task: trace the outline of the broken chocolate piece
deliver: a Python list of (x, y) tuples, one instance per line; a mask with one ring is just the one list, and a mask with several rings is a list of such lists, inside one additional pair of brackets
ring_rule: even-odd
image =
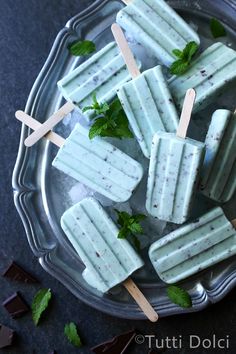
[(12, 280), (19, 281), (27, 283), (38, 283), (38, 280), (35, 278), (21, 267), (13, 261), (2, 275), (11, 279)]
[(132, 342), (137, 334), (135, 330), (131, 330), (131, 331), (123, 333), (123, 334), (117, 336), (110, 340), (95, 347), (91, 348), (91, 351), (97, 354), (121, 354), (125, 353), (128, 347)]
[(30, 310), (28, 306), (19, 293), (17, 293), (19, 292), (15, 293), (3, 302), (3, 305), (12, 317), (13, 318), (21, 317), (22, 316)]
[(0, 325), (0, 349), (7, 347), (11, 345), (12, 345), (13, 340), (14, 336), (14, 331), (11, 329), (1, 324)]

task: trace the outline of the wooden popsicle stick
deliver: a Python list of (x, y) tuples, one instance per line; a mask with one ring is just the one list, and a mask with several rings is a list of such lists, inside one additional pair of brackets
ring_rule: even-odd
[(191, 88), (187, 90), (184, 101), (181, 115), (179, 124), (178, 126), (176, 135), (181, 138), (185, 139), (187, 134), (188, 127), (190, 122), (192, 111), (196, 96), (196, 93), (194, 89), (192, 88)]
[[(36, 120), (27, 114), (23, 111), (16, 111), (15, 116), (16, 118), (29, 127), (34, 130), (36, 130), (41, 127), (41, 123)], [(59, 147), (62, 147), (60, 146), (64, 145), (65, 139), (53, 132), (50, 132), (46, 134), (45, 137), (46, 138)]]
[(74, 104), (70, 102), (68, 102), (65, 104), (56, 112), (42, 124), (31, 134), (27, 137), (25, 141), (25, 145), (29, 147), (33, 145), (49, 132), (69, 113), (75, 108)]
[(231, 223), (234, 227), (236, 230), (236, 219), (233, 219), (231, 222)]
[(159, 316), (143, 294), (136, 285), (131, 278), (129, 278), (123, 282), (124, 287), (126, 288), (129, 293), (134, 299), (146, 316), (151, 322), (155, 322), (158, 320)]
[(121, 28), (118, 24), (114, 23), (111, 27), (112, 32), (116, 42), (120, 50), (128, 69), (130, 74), (133, 79), (141, 74), (134, 57), (132, 52), (129, 47), (128, 43)]

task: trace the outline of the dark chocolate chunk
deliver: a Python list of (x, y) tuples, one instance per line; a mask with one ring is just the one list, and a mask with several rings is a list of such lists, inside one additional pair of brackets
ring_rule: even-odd
[(13, 318), (21, 317), (22, 316), (30, 310), (28, 306), (19, 293), (17, 293), (19, 292), (15, 293), (3, 302), (3, 305), (9, 313)]
[(121, 354), (125, 353), (127, 348), (131, 344), (134, 339), (136, 335), (136, 330), (132, 330), (117, 336), (110, 340), (95, 347), (91, 348), (91, 351), (97, 354)]
[(21, 267), (13, 261), (2, 275), (11, 279), (12, 280), (19, 281), (27, 283), (38, 283), (38, 280), (35, 278)]
[(11, 329), (1, 324), (0, 325), (0, 349), (7, 347), (11, 345), (12, 345), (13, 340), (14, 336), (14, 331)]

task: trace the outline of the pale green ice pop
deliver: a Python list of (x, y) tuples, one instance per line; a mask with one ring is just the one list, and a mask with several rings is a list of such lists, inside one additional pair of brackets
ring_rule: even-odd
[(148, 318), (153, 322), (157, 321), (158, 315), (130, 277), (133, 273), (145, 264), (126, 239), (122, 239), (118, 238), (119, 229), (98, 202), (92, 198), (85, 198), (80, 202), (73, 206), (64, 213), (61, 219), (61, 226), (72, 245), (86, 267), (82, 275), (86, 282), (92, 287), (104, 293), (115, 286), (121, 283), (123, 284)]
[(176, 132), (179, 120), (175, 106), (167, 84), (162, 72), (161, 65), (146, 71), (136, 78), (120, 87), (117, 94), (129, 121), (131, 127), (142, 150), (144, 155), (148, 158), (150, 158), (152, 140), (154, 135), (157, 131)]
[(128, 119), (131, 127), (144, 155), (148, 158), (150, 158), (151, 150), (151, 144), (154, 133), (161, 131), (176, 132), (179, 120), (177, 112), (166, 81), (162, 72), (161, 66), (157, 66), (152, 69), (150, 69), (141, 74), (121, 28), (116, 24), (112, 24), (112, 31), (115, 39), (119, 47), (133, 80), (127, 83), (121, 85), (117, 92), (118, 97), (122, 105)]
[(186, 90), (192, 87), (196, 92), (196, 99), (193, 112), (199, 111), (214, 101), (219, 94), (234, 80), (236, 80), (236, 51), (221, 43), (215, 43), (204, 51), (197, 59), (192, 62), (188, 71), (182, 75), (172, 77), (169, 81), (169, 87), (175, 101), (177, 108), (180, 110), (182, 106)]
[(200, 190), (202, 194), (218, 202), (225, 203), (231, 199), (236, 189), (236, 115), (229, 110), (221, 109), (214, 112), (208, 131), (205, 142), (206, 146), (206, 153), (201, 176)]
[(197, 185), (205, 152), (205, 144), (192, 139), (186, 138), (187, 129), (195, 96), (194, 90), (188, 90), (181, 116), (177, 134), (162, 132), (157, 132), (154, 136), (152, 146), (148, 177), (146, 201), (146, 209), (151, 215), (161, 220), (180, 224), (186, 221), (189, 216), (197, 188)]
[(106, 292), (113, 287), (126, 279), (135, 271), (144, 265), (143, 261), (134, 250), (127, 240), (117, 238), (119, 231), (117, 227), (114, 223), (108, 216), (99, 203), (94, 198), (86, 198), (69, 209), (64, 213), (61, 219), (61, 226), (76, 251), (79, 255), (82, 261), (86, 267), (82, 275), (88, 284), (102, 292)]
[[(76, 107), (81, 110), (87, 119), (92, 118), (95, 114), (94, 110), (87, 110), (83, 112), (83, 108), (93, 105), (93, 96), (95, 95), (98, 102), (110, 102), (116, 95), (116, 91), (119, 86), (127, 81), (131, 78), (121, 55), (115, 43), (111, 42), (68, 74), (58, 82), (58, 87), (66, 100), (68, 101), (43, 124), (30, 135), (25, 141), (25, 146), (31, 146), (34, 144), (44, 136), (63, 119), (64, 116), (76, 108)], [(139, 61), (137, 66), (141, 66)]]
[(92, 189), (114, 201), (119, 202), (128, 200), (131, 196), (133, 191), (140, 181), (143, 174), (142, 165), (100, 137), (96, 137), (91, 140), (88, 136), (88, 129), (77, 124), (58, 152), (52, 163), (53, 166), (79, 181)]
[[(103, 139), (99, 137), (90, 140), (88, 136), (88, 129), (77, 124), (67, 139), (65, 139), (53, 132), (49, 132), (45, 137), (60, 148), (52, 163), (55, 167), (89, 187), (95, 191), (105, 196), (114, 201), (119, 202), (126, 201), (131, 197), (132, 193), (142, 178), (143, 172), (142, 165)], [(39, 129), (42, 125), (36, 120), (22, 111), (16, 111), (16, 118), (34, 130)]]
[[(81, 110), (87, 106), (92, 105), (92, 96), (95, 92), (98, 102), (109, 102), (116, 96), (116, 91), (120, 85), (128, 81), (131, 77), (127, 69), (124, 61), (115, 42), (111, 42), (71, 72), (58, 82), (58, 87), (65, 99), (71, 102)], [(90, 111), (83, 113), (91, 118), (92, 113)]]
[(193, 222), (182, 227), (174, 231), (152, 244), (149, 250), (149, 256), (154, 268), (161, 279), (167, 283), (175, 283), (195, 274), (196, 273), (207, 268), (236, 254), (236, 231), (234, 227), (236, 227), (236, 220), (229, 222), (221, 208), (217, 207)]
[(154, 135), (148, 177), (147, 196), (146, 207), (148, 212), (153, 216), (165, 221), (180, 224), (188, 220), (197, 188), (197, 184), (199, 177), (200, 168), (203, 161), (205, 150), (204, 144), (195, 140), (188, 138), (183, 139), (178, 137), (172, 133), (159, 132)]
[(155, 55), (161, 63), (167, 66), (170, 66), (176, 58), (174, 56), (172, 51), (175, 49), (183, 50), (188, 42), (193, 41), (199, 44), (200, 42), (198, 35), (164, 0), (132, 0), (134, 1), (123, 0), (128, 5), (119, 11), (117, 15), (116, 22), (124, 29), (135, 38), (137, 42), (141, 44), (144, 48)]

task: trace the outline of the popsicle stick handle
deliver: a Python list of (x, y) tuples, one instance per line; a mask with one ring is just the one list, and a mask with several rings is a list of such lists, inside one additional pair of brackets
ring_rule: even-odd
[[(16, 111), (15, 116), (17, 119), (32, 129), (35, 130), (39, 129), (41, 127), (41, 123), (36, 120), (24, 112), (22, 111)], [(59, 147), (60, 147), (64, 144), (65, 140), (64, 138), (53, 132), (50, 132), (46, 134), (45, 138), (46, 138)]]
[(234, 227), (236, 230), (236, 219), (233, 219), (231, 222), (231, 223)]
[(186, 138), (188, 128), (190, 121), (194, 103), (195, 102), (196, 94), (195, 90), (191, 88), (187, 90), (184, 101), (181, 115), (179, 124), (178, 126), (176, 135), (181, 138)]
[(118, 24), (114, 23), (111, 27), (112, 32), (116, 42), (120, 50), (125, 62), (129, 72), (132, 78), (134, 78), (140, 75), (140, 72), (135, 60), (135, 59), (131, 50), (129, 47), (128, 43), (121, 28)]
[(146, 316), (151, 322), (156, 322), (158, 319), (158, 315), (146, 298), (136, 285), (131, 278), (128, 278), (127, 280), (123, 282), (124, 287), (125, 287), (130, 294), (134, 299)]
[(48, 133), (54, 127), (69, 113), (75, 108), (74, 104), (70, 102), (68, 102), (65, 104), (56, 112), (42, 124), (30, 135), (24, 140), (25, 145), (29, 147), (33, 145)]

